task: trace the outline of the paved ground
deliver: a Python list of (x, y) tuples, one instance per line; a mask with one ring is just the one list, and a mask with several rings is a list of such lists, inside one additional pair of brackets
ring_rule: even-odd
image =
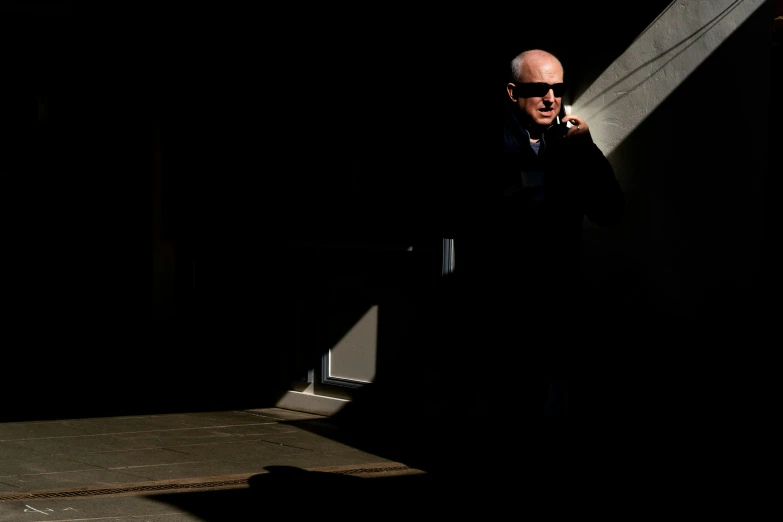
[(282, 508), (306, 516), (337, 519), (355, 515), (356, 509), (401, 513), (416, 506), (423, 512), (429, 509), (444, 512), (438, 497), (447, 491), (436, 486), (436, 474), (361, 448), (368, 446), (362, 438), (346, 431), (328, 418), (275, 408), (253, 410), (206, 412), (0, 423), (0, 521), (143, 521), (153, 522), (259, 520)]

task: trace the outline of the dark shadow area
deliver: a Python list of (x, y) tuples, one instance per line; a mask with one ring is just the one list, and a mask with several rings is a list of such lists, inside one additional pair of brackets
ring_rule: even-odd
[(45, 17), (60, 16), (64, 17), (72, 15), (73, 2), (69, 0), (9, 0), (4, 2), (0, 8), (0, 12), (6, 16), (13, 15), (18, 15), (40, 17)]
[[(398, 429), (382, 437), (367, 438), (366, 427), (356, 431), (333, 419), (325, 419), (291, 422), (298, 427), (355, 447), (371, 443), (387, 457), (405, 456), (403, 463), (427, 473), (399, 474), (398, 464), (390, 465), (391, 475), (374, 472), (357, 465), (352, 471), (334, 472), (310, 471), (290, 466), (267, 466), (268, 473), (255, 475), (249, 479), (249, 487), (242, 489), (164, 494), (149, 497), (198, 516), (207, 521), (265, 516), (270, 508), (278, 514), (280, 509), (317, 509), (320, 517), (328, 519), (346, 518), (348, 509), (353, 517), (366, 513), (385, 516), (409, 516), (413, 513), (441, 518), (479, 512), (489, 517), (508, 515), (510, 510), (519, 510), (519, 487), (538, 500), (558, 499), (566, 488), (554, 482), (563, 471), (569, 451), (563, 431), (508, 430), (509, 419), (499, 419), (492, 438), (479, 433), (478, 424), (484, 429), (491, 428), (481, 413), (462, 408), (460, 415), (454, 417), (449, 440), (434, 440), (445, 434), (439, 431), (443, 424), (419, 423), (420, 418), (400, 416), (396, 420)], [(532, 444), (530, 452), (509, 451), (512, 437), (516, 446)], [(487, 444), (481, 444), (471, 436), (482, 435)], [(417, 468), (417, 464), (425, 464), (427, 468)]]
[[(292, 509), (303, 515), (308, 510), (317, 510), (319, 519), (342, 520), (347, 516), (379, 515), (388, 516), (409, 516), (414, 513), (426, 516), (456, 516), (468, 508), (476, 508), (481, 503), (474, 497), (465, 495), (456, 500), (455, 495), (469, 491), (468, 486), (455, 478), (447, 481), (442, 477), (427, 475), (416, 475), (364, 478), (329, 473), (313, 472), (285, 466), (270, 466), (267, 473), (251, 477), (248, 488), (240, 489), (154, 495), (152, 499), (175, 507), (199, 517), (206, 522), (234, 519), (258, 519)], [(484, 506), (485, 514), (497, 509), (500, 505)], [(500, 487), (495, 493), (501, 494)]]
[[(266, 56), (260, 62), (278, 77), (261, 81), (246, 64), (259, 62), (256, 39), (238, 27), (219, 28), (208, 41), (166, 24), (144, 44), (135, 41), (105, 61), (89, 38), (96, 32), (79, 33), (58, 20), (23, 24), (7, 39), (31, 42), (11, 68), (31, 83), (4, 92), (5, 173), (10, 247), (6, 261), (9, 337), (19, 341), (6, 348), (9, 389), (35, 389), (35, 394), (20, 393), (2, 413), (3, 420), (28, 420), (272, 406), (289, 379), (300, 376), (320, 353), (291, 354), (298, 342), (323, 350), (341, 331), (325, 332), (323, 318), (336, 279), (345, 276), (357, 281), (354, 294), (383, 299), (379, 321), (379, 378), (367, 396), (417, 398), (415, 382), (435, 398), (441, 386), (454, 386), (451, 370), (467, 380), (468, 395), (490, 381), (511, 382), (511, 376), (490, 371), (502, 358), (483, 358), (480, 365), (451, 326), (471, 313), (456, 281), (433, 284), (441, 261), (433, 246), (468, 223), (471, 213), (458, 198), (463, 179), (482, 171), (498, 146), (491, 101), (498, 55), (516, 47), (516, 38), (486, 44), (464, 39), (458, 18), (438, 27), (439, 39), (425, 22), (408, 28), (406, 46), (399, 46), (393, 32), (374, 25), (351, 25), (339, 40), (303, 21), (294, 32), (331, 59), (315, 61), (307, 76), (314, 81), (288, 82), (280, 78), (301, 76), (298, 53)], [(174, 252), (164, 273), (172, 290), (172, 308), (157, 316), (150, 314), (154, 223), (154, 205), (160, 204), (158, 239)], [(304, 240), (321, 244), (368, 243), (370, 250), (332, 253), (317, 259), (290, 244)], [(154, 184), (156, 128), (160, 147), (159, 202), (149, 197)], [(361, 306), (341, 319), (346, 328), (362, 313)], [(38, 97), (46, 98), (47, 119), (39, 122)], [(403, 248), (413, 245), (414, 251), (375, 252), (373, 246)], [(430, 90), (446, 80), (453, 85), (433, 97)], [(198, 264), (196, 290), (191, 287), (194, 260)], [(382, 64), (391, 72), (379, 74), (376, 64)], [(192, 43), (185, 53), (177, 42)], [(36, 38), (21, 40), (28, 29)]]
[[(668, 3), (646, 2), (613, 17), (585, 3), (563, 5), (562, 31), (510, 30), (490, 46), (466, 39), (456, 23), (436, 38), (425, 27), (408, 29), (407, 48), (373, 25), (349, 31), (339, 43), (316, 31), (307, 41), (334, 58), (307, 69), (312, 81), (287, 82), (302, 73), (301, 55), (263, 56), (263, 65), (279, 72), (261, 82), (246, 64), (259, 61), (253, 43), (236, 36), (222, 46), (210, 43), (182, 55), (177, 46), (160, 44), (148, 69), (126, 71), (125, 78), (155, 78), (155, 82), (113, 82), (117, 77), (69, 60), (69, 46), (41, 45), (51, 50), (34, 87), (4, 92), (6, 165), (8, 252), (6, 260), (9, 338), (4, 365), (11, 404), (3, 409), (2, 421), (265, 407), (274, 405), (281, 386), (313, 364), (291, 359), (296, 308), (304, 302), (305, 327), (295, 333), (321, 350), (339, 334), (339, 329), (324, 338), (317, 328), (335, 277), (355, 277), (357, 293), (389, 292), (391, 312), (380, 311), (379, 374), (338, 419), (363, 435), (357, 442), (424, 469), (443, 467), (444, 439), (455, 447), (470, 437), (489, 437), (470, 416), (492, 414), (502, 419), (545, 410), (548, 398), (567, 394), (564, 386), (550, 392), (541, 373), (522, 380), (514, 368), (516, 355), (486, 347), (499, 340), (476, 326), (493, 318), (493, 304), (472, 300), (458, 274), (432, 284), (438, 261), (423, 257), (408, 267), (405, 258), (340, 254), (327, 261), (291, 247), (292, 242), (426, 245), (461, 233), (476, 215), (462, 189), (491, 162), (498, 149), (494, 97), (498, 77), (518, 50), (536, 45), (560, 54), (570, 75), (587, 86)], [(642, 343), (651, 351), (688, 341), (703, 347), (685, 356), (705, 361), (710, 348), (699, 332), (711, 330), (710, 341), (736, 340), (742, 346), (747, 322), (765, 301), (760, 285), (706, 284), (726, 279), (720, 274), (752, 271), (759, 252), (747, 254), (763, 229), (755, 212), (773, 213), (771, 203), (756, 208), (757, 181), (730, 175), (743, 170), (742, 147), (727, 147), (726, 156), (690, 155), (672, 171), (652, 141), (678, 113), (692, 115), (691, 99), (703, 107), (720, 107), (727, 90), (738, 92), (744, 79), (724, 78), (718, 71), (730, 55), (731, 39), (658, 111), (615, 152), (616, 158), (640, 154), (649, 159), (650, 175), (634, 177), (628, 196), (630, 216), (622, 231), (588, 233), (584, 268), (593, 303), (586, 311), (596, 336), (617, 325), (599, 350), (580, 347), (583, 379), (568, 380), (569, 405), (600, 404), (600, 411), (638, 411), (639, 395), (619, 392), (645, 360), (637, 353), (627, 364), (624, 345)], [(178, 280), (188, 282), (190, 261), (198, 261), (197, 292), (178, 282), (179, 309), (162, 319), (150, 319), (153, 128), (160, 128), (167, 188), (162, 235), (179, 250), (174, 271)], [(668, 284), (686, 314), (669, 314), (650, 289)], [(362, 301), (349, 303), (340, 325), (347, 327), (364, 312)], [(689, 137), (702, 150), (710, 150), (719, 135), (704, 131)], [(45, 92), (49, 105), (48, 123), (38, 124), (37, 91)], [(590, 46), (568, 37), (572, 25), (590, 27)], [(678, 207), (662, 230), (654, 212), (668, 205)], [(651, 254), (629, 256), (616, 244), (633, 236), (631, 251)], [(751, 191), (752, 196), (736, 208), (736, 191)], [(682, 351), (659, 365), (681, 364)], [(657, 195), (662, 205), (649, 206), (647, 195)], [(722, 221), (727, 208), (740, 220)], [(380, 62), (393, 73), (378, 75)], [(689, 336), (674, 335), (684, 325)], [(28, 62), (18, 70), (35, 72)]]

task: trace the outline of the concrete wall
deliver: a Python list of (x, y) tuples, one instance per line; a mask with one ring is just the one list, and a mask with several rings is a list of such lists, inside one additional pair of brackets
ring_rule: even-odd
[(717, 302), (733, 303), (729, 296), (744, 295), (758, 285), (763, 224), (763, 186), (769, 166), (769, 116), (771, 108), (771, 15), (761, 1), (727, 2), (681, 2), (670, 5), (653, 24), (575, 99), (573, 111), (589, 120), (596, 143), (608, 154), (627, 197), (627, 218), (619, 229), (600, 231), (587, 225), (588, 270), (600, 268), (616, 281), (618, 292), (626, 302), (637, 299), (627, 294), (634, 288), (645, 289), (645, 303), (653, 303), (669, 316), (690, 316), (711, 313)]
[(755, 386), (741, 375), (763, 373), (763, 346), (773, 331), (768, 325), (775, 312), (768, 299), (780, 287), (769, 237), (778, 220), (769, 201), (776, 188), (774, 151), (781, 134), (773, 123), (781, 115), (775, 92), (780, 90), (780, 44), (773, 46), (773, 17), (777, 2), (757, 0), (644, 2), (621, 12), (593, 3), (583, 7), (565, 2), (559, 7), (566, 29), (554, 35), (548, 26), (524, 32), (519, 19), (506, 32), (503, 43), (507, 61), (524, 48), (539, 47), (553, 51), (565, 63), (572, 112), (587, 119), (596, 142), (611, 160), (626, 196), (627, 214), (621, 225), (602, 229), (585, 222), (582, 266), (589, 297), (583, 307), (590, 331), (579, 332), (572, 395), (598, 409), (669, 408), (690, 403), (696, 410), (745, 397), (738, 389), (738, 381), (747, 390)]
[[(767, 298), (774, 279), (767, 263), (772, 252), (767, 247), (772, 224), (768, 206), (771, 167), (774, 163), (770, 141), (772, 117), (779, 112), (772, 87), (771, 1), (674, 1), (626, 48), (621, 50), (609, 66), (588, 75), (573, 103), (573, 112), (587, 118), (596, 141), (612, 162), (627, 198), (627, 215), (621, 226), (601, 230), (586, 222), (583, 263), (585, 279), (599, 305), (590, 312), (602, 344), (585, 356), (586, 366), (597, 371), (592, 377), (618, 386), (608, 395), (619, 404), (645, 397), (656, 407), (690, 404), (697, 409), (742, 397), (736, 384), (747, 371), (758, 376), (763, 370), (758, 358), (772, 330), (767, 326), (771, 311)], [(635, 390), (635, 398), (622, 397), (624, 385)]]

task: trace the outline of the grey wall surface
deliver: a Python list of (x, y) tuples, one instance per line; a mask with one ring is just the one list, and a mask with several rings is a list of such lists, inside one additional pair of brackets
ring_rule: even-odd
[(582, 264), (586, 293), (584, 307), (587, 329), (577, 336), (579, 348), (571, 377), (577, 382), (572, 393), (585, 407), (603, 411), (644, 408), (649, 411), (693, 407), (694, 411), (747, 398), (743, 393), (757, 385), (743, 376), (764, 374), (763, 354), (775, 331), (768, 325), (777, 308), (768, 298), (779, 286), (770, 239), (777, 221), (770, 201), (775, 185), (774, 141), (781, 135), (773, 123), (781, 113), (774, 93), (780, 90), (780, 45), (773, 46), (774, 2), (755, 0), (692, 1), (646, 2), (620, 12), (593, 4), (576, 8), (563, 4), (564, 25), (572, 30), (555, 35), (545, 30), (507, 32), (505, 46), (508, 60), (524, 48), (538, 47), (553, 51), (565, 63), (572, 112), (587, 119), (595, 141), (608, 156), (626, 196), (626, 217), (620, 225), (601, 229), (585, 221)]
[(603, 271), (616, 282), (618, 297), (634, 303), (633, 289), (645, 289), (645, 303), (655, 303), (661, 312), (671, 316), (704, 316), (746, 294), (759, 284), (763, 222), (763, 188), (769, 165), (769, 116), (771, 108), (771, 70), (770, 11), (758, 8), (763, 2), (686, 2), (670, 7), (678, 13), (666, 14), (642, 36), (646, 44), (627, 50), (575, 103), (574, 111), (584, 115), (592, 125), (595, 142), (608, 154), (627, 197), (627, 218), (616, 230), (598, 230), (588, 225), (586, 232), (587, 269)]
[(700, 403), (698, 410), (744, 397), (736, 383), (750, 384), (741, 375), (763, 373), (759, 357), (773, 332), (767, 325), (772, 310), (767, 299), (772, 284), (766, 235), (772, 231), (767, 197), (773, 161), (770, 132), (775, 102), (772, 87), (771, 2), (754, 1), (692, 2), (672, 3), (612, 64), (599, 72), (574, 101), (574, 112), (588, 118), (596, 142), (608, 155), (626, 195), (626, 217), (620, 226), (608, 229), (585, 225), (583, 267), (589, 294), (596, 299), (585, 308), (602, 342), (585, 354), (586, 365), (609, 382), (622, 383), (608, 395), (619, 404), (623, 385), (648, 398), (650, 407), (669, 407)]

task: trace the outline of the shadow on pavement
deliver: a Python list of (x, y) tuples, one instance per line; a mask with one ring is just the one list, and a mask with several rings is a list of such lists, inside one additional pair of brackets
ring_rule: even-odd
[[(447, 477), (427, 474), (366, 478), (311, 471), (285, 466), (269, 466), (269, 473), (252, 476), (248, 488), (239, 489), (155, 495), (149, 498), (189, 512), (207, 522), (233, 520), (258, 520), (285, 512), (286, 516), (316, 516), (320, 519), (337, 520), (347, 517), (423, 515), (437, 517), (461, 515), (467, 509), (482, 508), (485, 512), (500, 508), (499, 498), (507, 497), (509, 485), (483, 477), (479, 482), (469, 480), (464, 476)], [(519, 481), (513, 480), (513, 486), (519, 488)]]

